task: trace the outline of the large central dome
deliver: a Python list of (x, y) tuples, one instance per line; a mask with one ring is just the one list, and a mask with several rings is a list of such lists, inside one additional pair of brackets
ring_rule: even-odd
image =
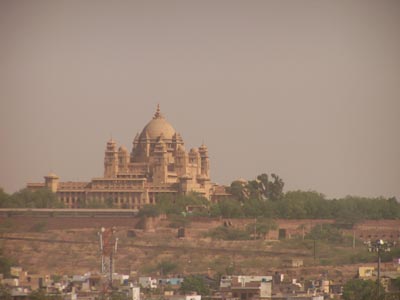
[(153, 118), (144, 128), (141, 133), (139, 138), (140, 140), (145, 139), (149, 139), (153, 140), (157, 139), (162, 135), (164, 140), (165, 139), (172, 139), (176, 132), (174, 128), (172, 126), (163, 116), (160, 111), (159, 105), (158, 107), (157, 105), (157, 110)]

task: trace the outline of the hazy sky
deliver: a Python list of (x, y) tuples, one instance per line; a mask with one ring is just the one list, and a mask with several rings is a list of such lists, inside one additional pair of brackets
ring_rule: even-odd
[(42, 182), (45, 174), (54, 171), (63, 181), (84, 180), (102, 176), (105, 145), (111, 134), (115, 140), (131, 149), (133, 138), (153, 116), (157, 102), (168, 120), (183, 137), (187, 150), (204, 142), (209, 147), (212, 181), (227, 184), (238, 178), (251, 179), (262, 172), (278, 174), (286, 183), (285, 190), (316, 190), (332, 198), (348, 195), (377, 196), (400, 196), (400, 1), (296, 1), (203, 1), (27, 1), (1, 0), (0, 5), (0, 185), (9, 193), (25, 186), (27, 182)]

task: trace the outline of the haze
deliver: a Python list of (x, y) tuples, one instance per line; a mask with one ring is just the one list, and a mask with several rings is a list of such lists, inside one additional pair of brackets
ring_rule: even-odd
[(225, 185), (238, 178), (252, 179), (262, 172), (278, 174), (285, 182), (285, 190), (315, 190), (331, 197), (341, 197), (347, 195), (400, 197), (400, 1), (10, 1), (2, 0), (0, 4), (0, 130), (1, 137), (0, 186), (10, 193), (26, 186), (26, 182), (43, 182), (43, 176), (53, 170), (62, 181), (77, 180), (88, 181), (103, 174), (103, 158), (106, 141), (111, 137), (131, 149), (133, 138), (151, 118), (158, 102), (164, 115), (182, 136), (188, 149), (204, 143), (209, 147), (212, 180)]

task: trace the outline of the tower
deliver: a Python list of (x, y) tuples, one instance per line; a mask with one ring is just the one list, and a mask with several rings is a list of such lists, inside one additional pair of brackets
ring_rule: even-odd
[(175, 152), (179, 147), (184, 145), (183, 140), (180, 134), (179, 133), (175, 133), (172, 138), (172, 148)]
[(118, 172), (126, 173), (128, 171), (129, 155), (128, 151), (125, 146), (121, 146), (118, 150)]
[(206, 178), (209, 178), (210, 176), (209, 172), (210, 166), (208, 153), (208, 149), (204, 144), (199, 147), (199, 151), (201, 164), (201, 175)]
[(45, 180), (45, 187), (52, 191), (53, 193), (57, 192), (58, 185), (59, 181), (59, 177), (53, 173), (51, 173), (46, 176), (44, 176)]
[(160, 184), (167, 183), (168, 177), (168, 167), (167, 150), (166, 145), (163, 141), (162, 139), (162, 135), (161, 135), (159, 140), (156, 144), (154, 150), (154, 157), (153, 178), (153, 183), (158, 184)]
[(187, 168), (188, 156), (183, 146), (179, 144), (175, 153), (175, 170), (177, 174), (178, 177), (183, 176), (187, 174)]
[(114, 235), (115, 231), (114, 227), (105, 229), (107, 228), (102, 227), (98, 233), (101, 257), (101, 273), (104, 277), (105, 283), (103, 288), (103, 292), (108, 292), (112, 287), (112, 277), (114, 270), (114, 257), (116, 253), (117, 249), (117, 245), (118, 239)]
[(200, 157), (199, 150), (196, 148), (192, 148), (189, 152), (188, 156), (189, 162), (189, 164), (188, 162), (189, 168), (190, 176), (195, 179), (200, 173)]
[(104, 160), (104, 176), (105, 178), (116, 177), (118, 172), (118, 154), (115, 141), (111, 139), (107, 142)]

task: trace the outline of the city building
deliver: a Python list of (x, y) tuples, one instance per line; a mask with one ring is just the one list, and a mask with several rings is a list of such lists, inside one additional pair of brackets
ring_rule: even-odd
[(263, 299), (267, 298), (270, 299), (272, 294), (272, 276), (250, 276), (242, 275), (240, 276), (233, 276), (230, 289), (233, 297), (239, 299), (243, 300), (254, 299)]
[(125, 146), (118, 147), (116, 142), (112, 138), (107, 142), (104, 157), (104, 175), (98, 178), (94, 178), (89, 182), (61, 182), (58, 176), (52, 173), (44, 177), (44, 183), (28, 183), (27, 188), (32, 190), (47, 188), (56, 193), (58, 198), (69, 208), (77, 208), (90, 201), (113, 203), (115, 207), (137, 209), (144, 205), (154, 203), (158, 194), (165, 194), (182, 195), (192, 192), (198, 193), (211, 201), (227, 195), (224, 188), (211, 183), (210, 178), (210, 164), (208, 150), (204, 144), (197, 148), (186, 151), (182, 137), (165, 118), (162, 114), (159, 105), (153, 117), (143, 129), (134, 139), (130, 154)]

